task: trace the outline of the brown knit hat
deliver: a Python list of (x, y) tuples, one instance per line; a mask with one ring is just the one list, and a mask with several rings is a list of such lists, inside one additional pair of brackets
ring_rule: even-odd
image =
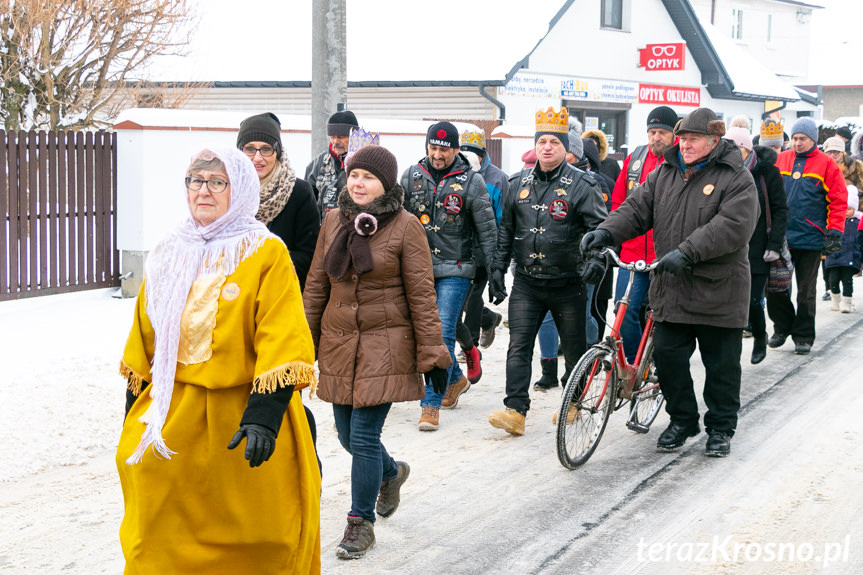
[(376, 145), (366, 145), (353, 154), (347, 167), (347, 176), (349, 176), (351, 171), (355, 169), (363, 169), (375, 175), (381, 182), (385, 191), (389, 191), (397, 182), (397, 161), (394, 155), (384, 147)]
[(675, 136), (681, 133), (697, 133), (721, 137), (725, 135), (725, 126), (724, 122), (720, 120), (712, 110), (708, 108), (698, 108), (679, 121), (675, 127), (674, 132)]

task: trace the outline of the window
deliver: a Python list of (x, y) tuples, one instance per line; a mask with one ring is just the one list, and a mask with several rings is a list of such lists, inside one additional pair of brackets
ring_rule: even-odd
[(768, 44), (772, 44), (772, 14), (768, 14), (767, 17), (767, 28), (766, 39)]
[(735, 7), (732, 11), (732, 22), (731, 37), (736, 40), (743, 40), (743, 10)]
[(611, 28), (619, 30), (623, 30), (623, 0), (601, 0), (601, 26), (604, 28)]

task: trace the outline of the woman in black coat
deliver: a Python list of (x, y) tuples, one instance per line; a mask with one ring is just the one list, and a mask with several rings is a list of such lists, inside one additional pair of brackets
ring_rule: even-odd
[(769, 271), (769, 262), (778, 259), (785, 235), (788, 211), (783, 182), (779, 171), (774, 165), (777, 158), (776, 152), (769, 147), (754, 146), (751, 151), (741, 146), (741, 153), (744, 159), (744, 164), (750, 169), (757, 188), (760, 210), (760, 215), (749, 244), (748, 256), (751, 276), (751, 286), (749, 312), (749, 319), (753, 337), (753, 347), (751, 363), (758, 364), (766, 357), (767, 338), (766, 325), (763, 304), (764, 293)]
[(245, 119), (241, 124), (237, 139), (237, 146), (251, 159), (260, 181), (260, 205), (256, 218), (283, 241), (287, 247), (299, 280), (301, 292), (303, 290), (314, 252), (320, 227), (320, 218), (314, 194), (310, 184), (296, 176), (283, 149), (280, 133), (280, 122), (273, 113), (263, 113)]

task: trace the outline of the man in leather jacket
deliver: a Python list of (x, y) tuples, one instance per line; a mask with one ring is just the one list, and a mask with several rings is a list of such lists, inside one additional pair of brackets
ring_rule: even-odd
[(452, 356), (448, 387), (445, 395), (436, 393), (430, 385), (426, 385), (426, 397), (421, 401), (422, 413), (418, 426), (421, 431), (433, 431), (438, 428), (440, 407), (455, 408), (460, 395), (469, 390), (470, 382), (462, 373), (454, 354), (456, 327), (477, 268), (474, 252), (475, 240), (485, 254), (492, 253), (495, 244), (496, 220), (483, 177), (471, 168), (468, 161), (459, 151), (459, 135), (455, 126), (449, 122), (437, 122), (429, 127), (426, 143), (427, 156), (405, 170), (400, 181), (405, 190), (404, 208), (418, 217), (426, 232), (432, 259), (436, 293), (443, 338)]
[(514, 435), (523, 435), (526, 414), (530, 407), (529, 388), (534, 344), (541, 321), (550, 310), (558, 328), (568, 374), (586, 348), (585, 318), (586, 306), (586, 288), (579, 274), (582, 261), (577, 245), (585, 233), (596, 228), (608, 215), (599, 187), (593, 177), (565, 162), (569, 146), (567, 108), (556, 112), (551, 108), (536, 113), (535, 147), (538, 160), (533, 168), (523, 170), (509, 178), (509, 189), (505, 196), (497, 243), (491, 267), (489, 286), (490, 296), (496, 304), (506, 297), (504, 274), (511, 260), (515, 260), (515, 271), (508, 311), (510, 339), (507, 355), (505, 411), (494, 410), (489, 417), (490, 424)]
[(328, 211), (337, 208), (337, 201), (340, 191), (346, 184), (345, 168), (344, 164), (347, 153), (351, 131), (359, 128), (358, 120), (352, 111), (341, 111), (333, 114), (329, 119), (327, 125), (327, 132), (330, 142), (328, 149), (316, 156), (308, 165), (305, 172), (304, 180), (311, 185), (317, 201), (319, 214), (322, 220)]

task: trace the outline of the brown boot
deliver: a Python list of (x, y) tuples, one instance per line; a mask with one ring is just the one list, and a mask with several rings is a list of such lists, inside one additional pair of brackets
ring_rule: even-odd
[(456, 382), (449, 385), (443, 398), (441, 404), (441, 408), (446, 409), (451, 409), (457, 406), (460, 396), (465, 393), (470, 389), (471, 383), (463, 374), (462, 377)]
[(389, 517), (397, 510), (400, 502), (400, 489), (409, 476), (410, 472), (410, 468), (408, 464), (404, 462), (396, 462), (398, 471), (397, 476), (390, 480), (381, 483), (376, 506), (376, 512), (384, 518)]
[(336, 550), (336, 556), (340, 559), (353, 559), (360, 558), (375, 545), (374, 524), (370, 521), (360, 517), (356, 517), (348, 516), (347, 523), (342, 540)]
[(418, 429), (421, 431), (436, 431), (439, 426), (439, 410), (430, 406), (422, 407), (422, 412), (421, 417), (418, 423)]
[(511, 434), (520, 436), (524, 435), (525, 417), (526, 416), (511, 408), (506, 408), (504, 412), (497, 410), (493, 411), (489, 417), (489, 423), (494, 427), (502, 429)]

